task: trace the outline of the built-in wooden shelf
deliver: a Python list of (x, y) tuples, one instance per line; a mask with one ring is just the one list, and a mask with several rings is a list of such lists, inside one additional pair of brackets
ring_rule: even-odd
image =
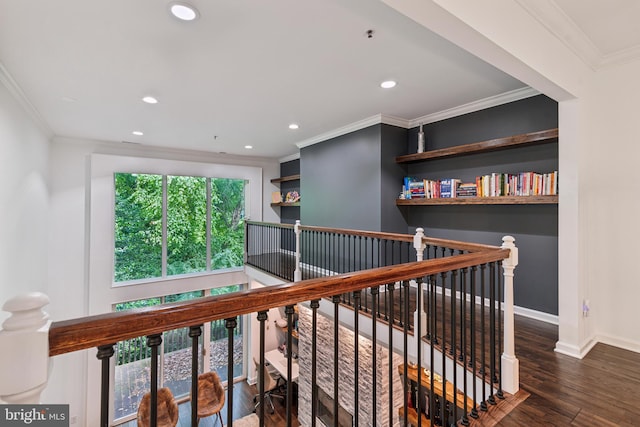
[(558, 139), (558, 128), (500, 138), (468, 144), (433, 150), (426, 151), (422, 153), (418, 153), (400, 156), (396, 157), (396, 163), (409, 163), (451, 157), (515, 148), (530, 145), (535, 145), (556, 142)]
[[(454, 388), (453, 384), (448, 381), (444, 384), (439, 376), (434, 377), (433, 391), (435, 395), (443, 397), (443, 388), (446, 395), (444, 397), (447, 402), (455, 402), (458, 407), (463, 408), (465, 404), (465, 395)], [(424, 370), (420, 379), (420, 385), (428, 390), (430, 389), (431, 385), (430, 375), (428, 371)], [(407, 366), (407, 375), (408, 379), (418, 384), (417, 367)], [(474, 403), (472, 398), (467, 396), (466, 399), (467, 407), (470, 408), (474, 407)], [(398, 366), (398, 372), (400, 375), (404, 375), (404, 365), (402, 364)]]
[(286, 203), (288, 202), (280, 202), (278, 203), (271, 203), (271, 206), (300, 206), (300, 202)]
[(395, 205), (402, 206), (440, 205), (503, 205), (526, 204), (558, 204), (558, 195), (551, 196), (510, 196), (488, 197), (467, 197), (445, 198), (427, 198), (397, 199)]
[(295, 174), (297, 175), (293, 175), (277, 178), (271, 179), (270, 182), (273, 183), (279, 183), (283, 182), (299, 180), (300, 178), (300, 174)]

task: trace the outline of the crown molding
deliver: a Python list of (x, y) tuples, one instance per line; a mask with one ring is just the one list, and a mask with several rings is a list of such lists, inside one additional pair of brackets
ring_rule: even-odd
[(635, 60), (640, 59), (640, 46), (636, 46), (609, 54), (605, 55), (600, 51), (590, 38), (558, 5), (555, 0), (540, 0), (536, 1), (524, 0), (516, 0), (521, 7), (542, 25), (546, 28), (568, 48), (574, 53), (588, 66), (595, 71), (605, 67), (616, 65)]
[(410, 121), (404, 119), (378, 114), (344, 126), (302, 141), (295, 144), (299, 149), (337, 137), (381, 123), (407, 128)]
[(640, 45), (637, 45), (611, 54), (605, 55), (602, 59), (600, 63), (600, 67), (604, 68), (621, 64), (633, 61), (640, 59)]
[[(469, 103), (443, 111), (427, 115), (411, 120), (381, 114), (375, 115), (316, 136), (302, 141), (295, 144), (299, 149), (319, 143), (362, 129), (378, 124), (386, 124), (406, 129), (455, 117), (465, 114), (497, 106), (538, 95), (541, 93), (530, 87), (524, 87)], [(287, 159), (292, 156), (289, 156), (279, 160)]]
[(507, 92), (475, 101), (435, 113), (426, 115), (409, 121), (409, 128), (417, 127), (421, 124), (428, 124), (470, 113), (497, 106), (535, 96), (540, 94), (540, 92), (530, 87), (525, 87)]
[(39, 129), (44, 132), (46, 136), (50, 139), (55, 135), (52, 130), (42, 117), (35, 107), (28, 99), (20, 87), (1, 62), (0, 64), (0, 82), (6, 87), (9, 92), (20, 105), (23, 109), (30, 117)]
[(300, 158), (300, 153), (298, 152), (278, 159), (279, 163), (285, 163), (291, 161), (296, 160)]

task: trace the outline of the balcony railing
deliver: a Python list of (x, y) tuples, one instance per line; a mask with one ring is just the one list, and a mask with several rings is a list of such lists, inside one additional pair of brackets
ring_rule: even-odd
[[(158, 352), (163, 332), (189, 326), (192, 343), (192, 396), (198, 395), (198, 340), (205, 322), (224, 321), (229, 343), (229, 378), (233, 378), (233, 339), (239, 316), (256, 314), (259, 325), (259, 378), (263, 378), (267, 310), (284, 306), (288, 322), (287, 354), (292, 354), (292, 330), (294, 306), (299, 305), (301, 318), (299, 352), (301, 396), (308, 391), (310, 403), (298, 405), (301, 424), (316, 425), (318, 385), (333, 397), (335, 426), (340, 407), (351, 409), (354, 425), (392, 425), (400, 419), (405, 425), (415, 417), (415, 425), (422, 425), (422, 415), (444, 423), (465, 422), (493, 404), (506, 392), (513, 393), (518, 389), (517, 361), (513, 346), (513, 270), (517, 264), (517, 250), (508, 236), (500, 247), (424, 238), (421, 234), (413, 236), (308, 227), (304, 228), (251, 223), (247, 231), (247, 263), (283, 276), (284, 265), (297, 267), (300, 280), (309, 272), (311, 278), (268, 287), (126, 311), (51, 323), (41, 309), (48, 301), (42, 294), (20, 297), (5, 304), (4, 309), (12, 313), (0, 332), (0, 343), (5, 350), (27, 345), (34, 358), (26, 368), (20, 357), (24, 350), (3, 352), (0, 368), (6, 381), (0, 389), (0, 398), (7, 402), (37, 402), (46, 382), (49, 357), (95, 347), (102, 367), (100, 420), (89, 420), (90, 425), (109, 426), (110, 362), (116, 343), (145, 335), (151, 350), (151, 419), (157, 416)], [(233, 426), (233, 383), (229, 381), (226, 395), (227, 425)], [(327, 319), (333, 326), (332, 345), (318, 348), (319, 334), (328, 332)], [(343, 336), (351, 336), (353, 351), (347, 363), (341, 356)], [(287, 426), (292, 425), (292, 384), (289, 380), (286, 400)], [(332, 384), (326, 384), (326, 371), (320, 376), (318, 364), (333, 366)], [(258, 412), (261, 427), (264, 423), (264, 389), (260, 387)], [(294, 264), (282, 264), (273, 260), (283, 255), (293, 255)], [(384, 380), (389, 386), (401, 380), (401, 391), (391, 386), (384, 390), (377, 385)], [(192, 399), (192, 425), (196, 425), (197, 399)], [(257, 265), (252, 257), (272, 258), (267, 265)], [(287, 378), (291, 378), (293, 360), (287, 357)], [(383, 357), (388, 368), (384, 373), (377, 368)], [(337, 369), (348, 364), (349, 377)], [(373, 369), (363, 368), (365, 359), (372, 363)], [(416, 314), (410, 308), (410, 301), (415, 301)], [(501, 263), (505, 274), (498, 271)], [(369, 302), (361, 304), (365, 295)]]

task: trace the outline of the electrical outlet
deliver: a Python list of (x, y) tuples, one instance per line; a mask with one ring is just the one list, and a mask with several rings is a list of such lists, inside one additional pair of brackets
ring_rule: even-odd
[(589, 316), (590, 308), (590, 301), (587, 299), (583, 300), (582, 310), (583, 312), (583, 317), (587, 317)]

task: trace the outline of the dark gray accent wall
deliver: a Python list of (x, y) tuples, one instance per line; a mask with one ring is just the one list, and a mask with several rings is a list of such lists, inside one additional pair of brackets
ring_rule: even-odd
[(400, 190), (397, 182), (401, 182), (405, 174), (405, 167), (395, 162), (397, 156), (405, 154), (405, 142), (407, 139), (407, 129), (384, 124), (381, 127), (381, 145), (380, 160), (381, 182), (380, 194), (381, 212), (381, 225), (379, 231), (402, 233), (406, 232), (407, 223), (401, 211), (394, 206), (393, 201), (398, 197)]
[[(473, 181), (475, 176), (495, 172), (517, 173), (526, 171), (547, 172), (558, 170), (558, 143), (403, 165), (395, 164), (395, 156), (416, 152), (418, 128), (407, 130), (388, 125), (380, 124), (303, 148), (300, 159), (302, 205), (300, 209), (300, 218), (303, 224), (380, 231), (414, 233), (416, 227), (423, 227), (427, 234), (434, 237), (499, 245), (504, 234), (514, 236), (520, 251), (520, 263), (515, 272), (515, 303), (519, 306), (552, 314), (558, 314), (558, 240), (557, 205), (493, 205), (396, 207), (395, 200), (401, 191), (403, 175), (432, 179), (455, 178)], [(436, 149), (558, 127), (557, 102), (541, 95), (430, 124), (424, 126), (427, 149)], [(560, 193), (562, 189), (562, 171), (559, 171)]]
[[(280, 209), (281, 223), (294, 224), (296, 220), (300, 219), (300, 206), (284, 206), (276, 209)], [(290, 161), (281, 163), (280, 166), (280, 177), (295, 175), (300, 173), (300, 159)], [(287, 192), (295, 190), (302, 196), (300, 189), (300, 180), (294, 181), (287, 181), (280, 183), (280, 190), (283, 195), (283, 200)]]
[[(519, 264), (515, 272), (515, 305), (552, 314), (558, 314), (558, 205), (452, 205), (448, 206), (422, 206), (398, 208), (406, 218), (411, 232), (417, 227), (423, 227), (428, 236), (498, 245), (504, 235), (513, 235), (519, 250)], [(427, 149), (441, 148), (558, 127), (557, 103), (542, 95), (508, 104), (434, 123), (424, 126)], [(493, 172), (502, 173), (515, 173), (527, 171), (546, 172), (558, 170), (558, 143), (416, 163), (407, 166), (407, 175), (430, 179), (459, 178), (473, 182), (476, 176)], [(408, 131), (407, 152), (415, 152), (417, 145), (417, 128)], [(562, 171), (559, 171), (559, 191), (562, 192)]]
[(380, 166), (380, 125), (376, 125), (303, 148), (300, 155), (301, 181), (303, 200), (301, 208), (301, 220), (303, 224), (377, 231), (380, 226), (380, 189), (381, 185)]

